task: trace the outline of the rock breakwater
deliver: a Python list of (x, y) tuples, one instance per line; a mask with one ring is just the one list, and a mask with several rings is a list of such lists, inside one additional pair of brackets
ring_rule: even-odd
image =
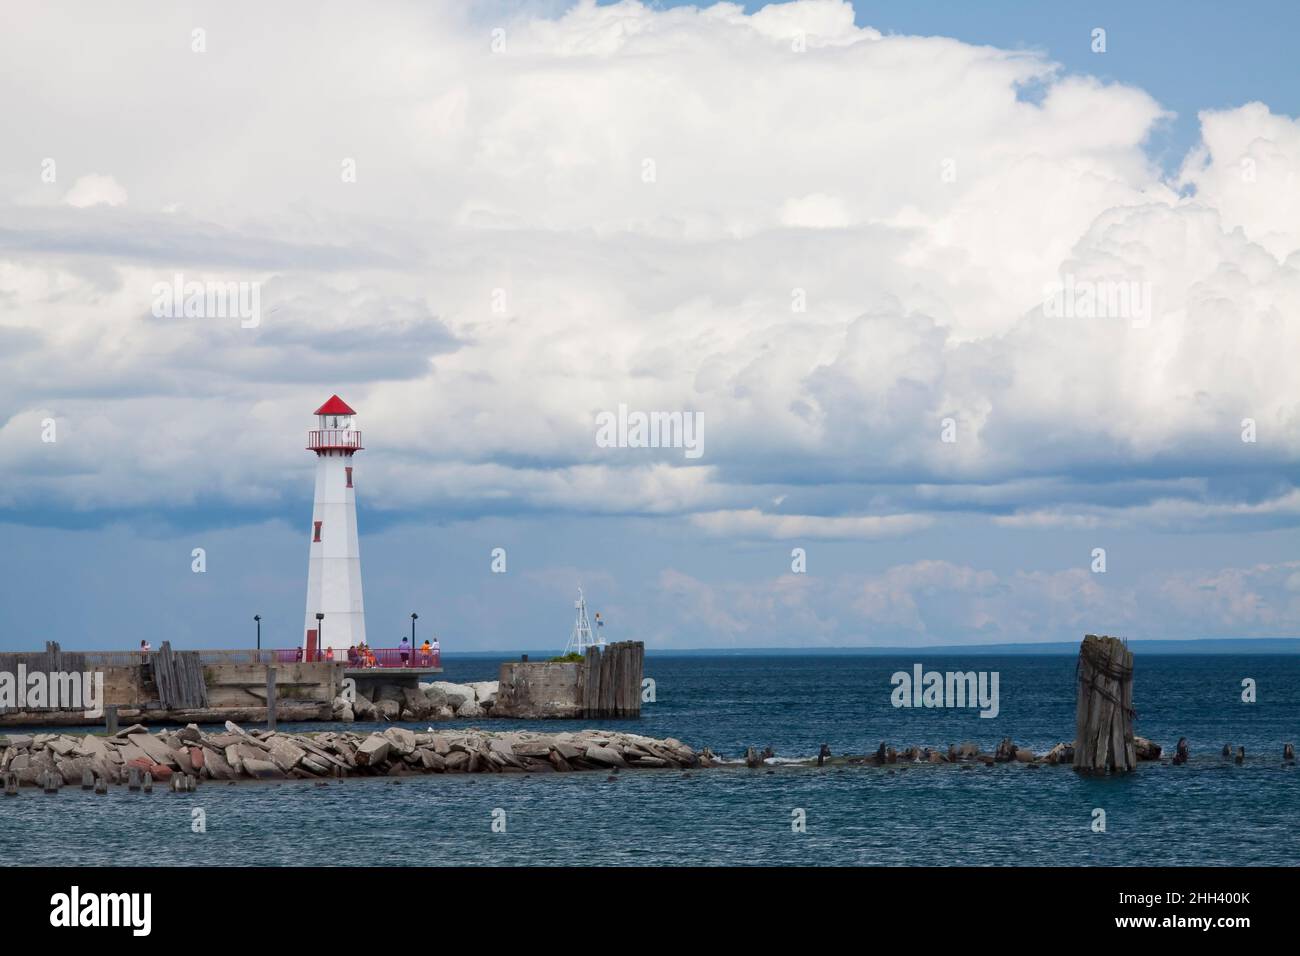
[(547, 773), (598, 770), (703, 768), (715, 765), (708, 748), (698, 751), (674, 738), (657, 739), (634, 734), (590, 730), (555, 733), (481, 731), (477, 728), (418, 732), (394, 726), (378, 733), (327, 732), (301, 733), (243, 729), (228, 721), (222, 733), (206, 733), (193, 723), (179, 730), (150, 733), (140, 724), (110, 736), (43, 734), (4, 737), (0, 767), (7, 793), (25, 785), (57, 789), (57, 785), (78, 783), (101, 792), (106, 784), (140, 786), (159, 782), (184, 791), (203, 781), (275, 780), (444, 773)]

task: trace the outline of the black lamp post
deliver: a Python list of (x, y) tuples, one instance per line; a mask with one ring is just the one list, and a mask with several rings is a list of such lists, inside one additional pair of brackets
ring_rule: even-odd
[(318, 623), (317, 635), (318, 637), (317, 654), (321, 656), (323, 647), (323, 622), (324, 616), (323, 612), (317, 612), (315, 616)]
[(256, 623), (257, 635), (257, 648), (259, 651), (261, 646), (260, 641), (260, 623), (261, 619), (260, 615), (254, 615), (253, 619)]
[(411, 612), (411, 654), (415, 656), (416, 650), (416, 621), (419, 615), (415, 612)]

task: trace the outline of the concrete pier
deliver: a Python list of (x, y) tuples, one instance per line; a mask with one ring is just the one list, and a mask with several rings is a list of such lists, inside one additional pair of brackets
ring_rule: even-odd
[(635, 718), (640, 716), (641, 692), (644, 663), (644, 643), (630, 641), (589, 648), (582, 661), (507, 662), (500, 665), (498, 694), (493, 711), (495, 716), (530, 719), (543, 718)]
[(357, 668), (340, 661), (283, 661), (283, 653), (272, 650), (215, 650), (173, 651), (167, 642), (152, 652), (63, 651), (57, 642), (48, 642), (44, 652), (0, 652), (0, 672), (91, 675), (94, 680), (102, 679), (102, 718), (88, 718), (83, 707), (49, 706), (0, 706), (0, 726), (81, 726), (99, 721), (114, 733), (118, 722), (164, 723), (265, 722), (268, 716), (268, 679), (272, 679), (278, 721), (335, 720), (334, 704), (349, 677), (361, 693), (385, 683), (412, 687), (441, 673), (441, 666)]

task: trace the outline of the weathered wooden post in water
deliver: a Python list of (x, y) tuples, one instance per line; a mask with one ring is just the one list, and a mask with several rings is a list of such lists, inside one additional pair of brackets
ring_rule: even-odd
[(1133, 731), (1134, 711), (1132, 701), (1133, 657), (1124, 642), (1115, 637), (1086, 635), (1081, 645), (1077, 665), (1076, 745), (1073, 764), (1075, 771), (1086, 773), (1129, 772), (1137, 766)]

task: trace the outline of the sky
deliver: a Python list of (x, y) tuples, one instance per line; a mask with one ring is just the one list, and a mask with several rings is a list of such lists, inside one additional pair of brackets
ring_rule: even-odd
[[(447, 651), (560, 648), (568, 637), (579, 582), (611, 639), (644, 639), (649, 649), (960, 644), (1078, 640), (1085, 632), (1163, 639), (1300, 636), (1300, 375), (1300, 110), (1292, 6), (1174, 3), (1061, 5), (938, 3), (491, 3), (172, 4), (135, 23), (88, 3), (23, 9), (0, 50), (0, 648), (136, 646), (141, 638), (192, 648), (251, 646), (260, 613), (264, 646), (295, 646), (304, 610), (314, 460), (304, 447), (312, 410), (336, 392), (357, 410), (367, 449), (355, 461), (368, 634), (374, 646), (395, 645), (414, 610)], [(622, 409), (698, 422), (697, 448), (603, 441), (600, 423)], [(210, 294), (192, 313), (169, 306), (167, 289), (189, 283)]]

